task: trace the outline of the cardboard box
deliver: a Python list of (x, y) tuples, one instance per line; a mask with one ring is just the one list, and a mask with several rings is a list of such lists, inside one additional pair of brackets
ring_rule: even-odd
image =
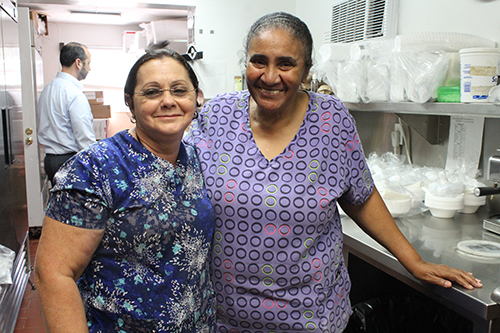
[(85, 91), (84, 93), (88, 100), (91, 105), (104, 105), (103, 91)]
[(108, 137), (109, 121), (108, 119), (94, 119), (93, 123), (93, 127), (95, 135), (97, 140), (101, 140)]
[(101, 119), (110, 118), (111, 116), (111, 114), (110, 105), (104, 105), (90, 104), (91, 108), (94, 119)]

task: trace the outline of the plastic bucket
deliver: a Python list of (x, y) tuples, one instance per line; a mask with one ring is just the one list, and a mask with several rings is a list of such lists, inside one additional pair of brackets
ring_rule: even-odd
[(468, 48), (459, 50), (460, 58), (461, 82), (461, 102), (486, 102), (490, 89), (498, 84), (498, 79), (500, 64), (500, 49), (496, 48)]

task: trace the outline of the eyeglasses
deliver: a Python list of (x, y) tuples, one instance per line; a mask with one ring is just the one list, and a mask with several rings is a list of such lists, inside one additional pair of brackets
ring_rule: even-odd
[(145, 90), (133, 93), (139, 95), (143, 96), (148, 99), (153, 100), (158, 99), (162, 97), (165, 91), (169, 91), (173, 98), (184, 98), (189, 92), (197, 90), (195, 89), (188, 89), (184, 87), (176, 87), (168, 89), (153, 88), (149, 88)]

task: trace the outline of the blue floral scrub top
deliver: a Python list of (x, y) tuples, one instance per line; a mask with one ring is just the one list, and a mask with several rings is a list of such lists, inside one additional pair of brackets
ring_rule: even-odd
[(126, 131), (122, 131), (111, 138), (103, 140), (81, 152), (63, 166), (56, 175), (57, 179), (46, 214), (51, 218), (76, 227), (105, 230), (102, 240), (91, 260), (78, 282), (85, 308), (90, 332), (212, 332), (214, 323), (213, 294), (208, 268), (208, 256), (214, 229), (214, 213), (205, 189), (198, 159), (192, 147), (182, 144), (176, 166), (158, 157), (145, 148)]
[(250, 96), (248, 91), (219, 95), (207, 103), (185, 139), (197, 147), (207, 188), (216, 216), (216, 228), (213, 244), (211, 266), (217, 305), (217, 332), (264, 333), (284, 332), (291, 333), (325, 333), (342, 332), (346, 327), (351, 311), (349, 299), (350, 281), (342, 253), (343, 239), (341, 220), (337, 208), (338, 199), (355, 206), (362, 203), (372, 194), (373, 181), (365, 159), (354, 120), (345, 107), (337, 98), (310, 92), (308, 108), (300, 129), (285, 150), (271, 160), (266, 159), (255, 142), (250, 128), (248, 108)]

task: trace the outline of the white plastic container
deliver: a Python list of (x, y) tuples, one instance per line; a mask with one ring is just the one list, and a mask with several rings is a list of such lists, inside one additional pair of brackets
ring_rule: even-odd
[(496, 48), (468, 48), (459, 50), (460, 58), (461, 84), (461, 102), (465, 103), (472, 102), (486, 102), (490, 90), (498, 84), (498, 79), (500, 64), (500, 49)]
[(391, 190), (383, 190), (381, 195), (387, 207), (393, 218), (397, 218), (409, 212), (410, 211), (412, 202), (410, 194), (403, 193), (399, 193)]
[(431, 215), (440, 218), (453, 218), (456, 212), (464, 208), (464, 194), (461, 194), (455, 197), (447, 197), (435, 196), (426, 191), (424, 201), (425, 205), (429, 208)]
[(457, 212), (467, 214), (473, 214), (477, 211), (480, 206), (485, 205), (486, 201), (486, 197), (485, 196), (477, 197), (471, 192), (466, 192), (464, 195), (464, 208), (463, 208)]

